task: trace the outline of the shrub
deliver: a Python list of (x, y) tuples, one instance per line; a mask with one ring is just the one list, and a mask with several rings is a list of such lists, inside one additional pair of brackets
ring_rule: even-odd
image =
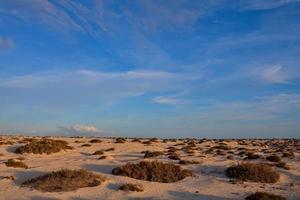
[(285, 200), (287, 199), (281, 196), (268, 193), (264, 192), (257, 192), (255, 193), (254, 193), (246, 197), (245, 200)]
[(126, 141), (126, 139), (124, 138), (117, 138), (115, 142), (116, 143), (125, 143)]
[(99, 160), (106, 159), (108, 157), (106, 156), (102, 156), (97, 159)]
[(13, 176), (5, 176), (1, 178), (4, 178), (2, 179), (15, 180), (15, 177)]
[(8, 159), (7, 163), (6, 161), (5, 164), (8, 168), (9, 167), (19, 168), (23, 168), (27, 169), (28, 167), (26, 164), (21, 161), (20, 161), (13, 159)]
[(249, 152), (245, 155), (248, 156), (244, 159), (249, 160), (259, 159), (261, 157), (258, 155), (253, 153), (253, 152)]
[(239, 180), (240, 181), (249, 181), (267, 183), (274, 183), (278, 181), (280, 177), (280, 176), (277, 171), (276, 171), (271, 167), (267, 165), (262, 163), (258, 164), (250, 163), (243, 163), (243, 164), (232, 166), (226, 169), (226, 175), (231, 178), (235, 178)]
[(27, 144), (16, 149), (15, 153), (23, 154), (24, 153), (43, 154), (48, 154), (60, 152), (62, 150), (74, 149), (71, 147), (67, 145), (69, 144), (65, 141), (61, 140), (43, 139), (41, 140), (39, 140), (31, 142)]
[(283, 152), (282, 156), (285, 157), (290, 158), (294, 158), (295, 156), (294, 152)]
[(183, 169), (179, 166), (175, 165), (172, 163), (165, 163), (157, 161), (148, 162), (146, 161), (142, 161), (142, 162), (135, 164), (130, 164), (130, 163), (120, 167), (114, 168), (112, 172), (115, 175), (119, 175), (126, 176), (137, 179), (150, 181), (167, 183), (174, 182), (181, 180), (189, 176), (192, 176), (192, 171), (184, 169)]
[(277, 162), (281, 161), (281, 158), (279, 156), (275, 155), (270, 155), (272, 156), (268, 156), (267, 155), (266, 160), (273, 162)]
[(114, 151), (116, 149), (112, 147), (113, 148), (109, 148), (103, 151), (109, 152), (107, 151)]
[(142, 141), (140, 139), (136, 138), (135, 138), (130, 142), (136, 142), (140, 143)]
[(179, 163), (180, 164), (186, 165), (189, 164), (198, 164), (201, 162), (194, 160), (180, 160)]
[(104, 154), (104, 151), (100, 150), (95, 151), (92, 155), (100, 155)]
[(180, 156), (179, 155), (175, 153), (171, 153), (168, 157), (169, 159), (174, 160), (180, 160)]
[(93, 143), (101, 143), (103, 141), (99, 139), (93, 139), (88, 142)]
[(142, 142), (142, 144), (147, 145), (151, 145), (153, 143), (149, 140), (147, 141)]
[(127, 191), (127, 192), (129, 191), (140, 192), (144, 191), (144, 189), (142, 185), (138, 184), (132, 184), (129, 183), (125, 184), (121, 186), (120, 186), (119, 190)]
[(77, 190), (77, 189), (85, 187), (94, 187), (100, 185), (105, 179), (104, 177), (82, 169), (78, 170), (62, 169), (62, 170), (49, 173), (26, 181), (21, 185), (23, 186), (30, 187), (43, 192), (51, 192), (72, 191)]
[(148, 141), (153, 142), (159, 142), (159, 139), (157, 138), (152, 138)]
[(82, 144), (81, 147), (91, 147), (93, 145), (89, 144)]
[(151, 151), (146, 151), (145, 156), (144, 154), (144, 158), (150, 158), (157, 157), (164, 154), (163, 152), (157, 151), (149, 152)]
[(276, 167), (281, 168), (288, 170), (290, 170), (290, 167), (284, 162), (279, 162), (275, 164)]

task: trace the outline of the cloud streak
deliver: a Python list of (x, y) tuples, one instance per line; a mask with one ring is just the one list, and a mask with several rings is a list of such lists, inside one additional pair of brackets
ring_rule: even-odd
[[(96, 103), (100, 104), (104, 102), (118, 101), (122, 98), (140, 96), (149, 93), (157, 92), (176, 91), (182, 90), (194, 81), (200, 79), (197, 76), (189, 74), (178, 74), (162, 71), (137, 71), (115, 72), (103, 72), (84, 70), (77, 70), (79, 71), (65, 72), (61, 72), (49, 74), (36, 74), (6, 78), (0, 79), (0, 93), (7, 97), (1, 100), (0, 103), (4, 104), (19, 101), (14, 99), (18, 96), (24, 101), (28, 100), (31, 104), (35, 101), (35, 103), (42, 104), (64, 106), (76, 105), (83, 101)], [(40, 96), (37, 100), (32, 96)]]

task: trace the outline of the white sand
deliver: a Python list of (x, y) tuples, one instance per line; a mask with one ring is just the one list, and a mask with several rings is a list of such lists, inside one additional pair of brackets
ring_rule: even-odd
[[(228, 160), (223, 156), (202, 155), (199, 151), (193, 156), (189, 156), (182, 152), (180, 156), (184, 159), (190, 159), (201, 161), (201, 164), (191, 165), (182, 165), (183, 168), (192, 169), (196, 175), (174, 183), (162, 183), (143, 181), (121, 176), (115, 176), (111, 174), (112, 168), (131, 162), (145, 160), (141, 151), (148, 150), (167, 151), (166, 147), (182, 142), (154, 143), (148, 146), (140, 143), (127, 142), (123, 144), (118, 144), (114, 143), (114, 139), (102, 139), (103, 143), (95, 143), (90, 147), (81, 147), (82, 143), (74, 143), (75, 139), (87, 142), (92, 138), (58, 138), (68, 141), (70, 146), (74, 146), (74, 150), (63, 151), (55, 154), (47, 155), (26, 154), (22, 155), (13, 153), (16, 148), (25, 144), (0, 145), (0, 153), (4, 154), (0, 159), (0, 199), (11, 200), (21, 200), (25, 199), (44, 200), (70, 199), (75, 200), (100, 199), (109, 199), (113, 200), (124, 199), (184, 199), (217, 200), (243, 199), (252, 192), (263, 191), (281, 195), (290, 200), (295, 199), (300, 199), (300, 157), (298, 152), (295, 159), (285, 159), (291, 168), (290, 170), (278, 169), (281, 175), (280, 182), (273, 184), (266, 184), (246, 182), (239, 184), (231, 184), (223, 171), (229, 166), (237, 162), (237, 156), (232, 160)], [(76, 169), (83, 168), (105, 176), (108, 181), (96, 187), (83, 188), (73, 192), (50, 192), (45, 193), (24, 187), (19, 187), (21, 183), (26, 180), (48, 172), (61, 169), (64, 168)], [(144, 185), (144, 192), (129, 192), (119, 191), (118, 188), (122, 183), (138, 183)], [(14, 168), (8, 167), (3, 163), (10, 158), (17, 158), (24, 157), (24, 161), (29, 167), (29, 169)], [(102, 150), (112, 147), (116, 148), (114, 151), (104, 152), (107, 158), (102, 160), (98, 160), (99, 156), (90, 155), (97, 150)], [(197, 147), (205, 148), (208, 144), (214, 145), (214, 142), (206, 142), (201, 144), (197, 144)], [(7, 141), (22, 139), (21, 137), (12, 139), (12, 137), (6, 136), (1, 137)], [(172, 161), (165, 156), (159, 156), (158, 160)], [(4, 176), (15, 176), (16, 180), (3, 179)], [(232, 141), (228, 145), (237, 146), (236, 142)]]

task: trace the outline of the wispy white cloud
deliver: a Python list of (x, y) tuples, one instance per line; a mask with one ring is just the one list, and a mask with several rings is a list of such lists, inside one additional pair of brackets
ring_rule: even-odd
[(248, 0), (250, 1), (246, 1), (245, 0), (246, 4), (244, 8), (248, 10), (265, 10), (272, 9), (292, 3), (299, 2), (300, 2), (299, 0), (262, 0)]
[(0, 50), (10, 49), (15, 47), (15, 45), (12, 39), (8, 37), (6, 38), (0, 36)]
[(74, 135), (91, 135), (100, 134), (102, 131), (96, 127), (92, 125), (73, 125), (69, 126), (59, 127), (60, 129), (61, 134)]
[(178, 105), (186, 103), (185, 102), (185, 100), (173, 97), (165, 96), (158, 96), (154, 98), (153, 101), (154, 102), (158, 104), (174, 105)]
[[(125, 97), (139, 96), (151, 92), (163, 92), (175, 90), (180, 91), (187, 87), (191, 81), (194, 81), (198, 77), (188, 74), (180, 74), (162, 71), (137, 71), (115, 72), (102, 72), (83, 70), (77, 70), (79, 71), (64, 72), (60, 72), (49, 74), (34, 74), (0, 79), (0, 94), (7, 97), (4, 99), (0, 100), (0, 102), (6, 101), (6, 103), (10, 103), (18, 101), (16, 96), (21, 96), (23, 100), (35, 99), (35, 103), (42, 103), (68, 106), (82, 101), (91, 102), (109, 102), (118, 100)], [(33, 96), (39, 96), (40, 98), (36, 99)]]
[(274, 65), (264, 69), (263, 70), (261, 73), (261, 76), (263, 80), (269, 83), (288, 83), (288, 78), (286, 74), (284, 73), (283, 68), (281, 65)]

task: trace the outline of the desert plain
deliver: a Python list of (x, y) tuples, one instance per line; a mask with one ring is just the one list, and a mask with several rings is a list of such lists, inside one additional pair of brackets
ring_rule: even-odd
[[(177, 200), (181, 199), (210, 200), (235, 200), (244, 199), (257, 192), (265, 192), (276, 196), (272, 199), (281, 199), (280, 197), (290, 200), (300, 199), (300, 139), (294, 139), (169, 139), (147, 138), (111, 138), (89, 137), (58, 137), (16, 136), (2, 135), (0, 139), (0, 199), (11, 200), (70, 200), (109, 199), (113, 200), (122, 199), (126, 200), (135, 199), (156, 199), (160, 200), (171, 199)], [(253, 171), (242, 168), (244, 166), (252, 166), (263, 165)], [(62, 141), (57, 147), (52, 141)], [(70, 174), (65, 173), (70, 169)], [(50, 172), (61, 172), (57, 174), (53, 173)], [(80, 170), (80, 175), (76, 174)]]

